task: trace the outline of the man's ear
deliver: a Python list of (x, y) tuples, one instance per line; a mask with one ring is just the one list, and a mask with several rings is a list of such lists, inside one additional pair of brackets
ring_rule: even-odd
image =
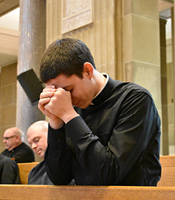
[(83, 66), (83, 77), (88, 77), (90, 80), (92, 78), (94, 69), (91, 63), (87, 62), (85, 62)]

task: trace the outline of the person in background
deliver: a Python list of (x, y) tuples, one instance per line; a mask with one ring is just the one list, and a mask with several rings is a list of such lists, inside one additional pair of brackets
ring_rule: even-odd
[(42, 161), (31, 170), (28, 177), (28, 184), (41, 185), (53, 185), (46, 173), (44, 157), (47, 146), (47, 142), (48, 126), (48, 122), (43, 120), (35, 122), (28, 128), (27, 133), (28, 142), (35, 153), (38, 157), (42, 159)]
[(0, 154), (0, 184), (19, 184), (21, 183), (19, 173), (19, 169), (17, 163), (8, 157), (4, 156), (5, 155)]
[(5, 148), (7, 148), (0, 154), (2, 154), (13, 159), (18, 163), (32, 162), (36, 161), (35, 160), (34, 154), (31, 148), (26, 144), (22, 141), (23, 132), (17, 127), (13, 127), (11, 128), (7, 128), (9, 129), (5, 130), (3, 137), (3, 143), (5, 144)]
[(153, 99), (149, 91), (142, 87), (134, 83), (121, 81), (112, 79), (108, 74), (99, 72), (96, 68), (93, 57), (89, 49), (81, 40), (70, 38), (65, 38), (55, 41), (49, 46), (42, 57), (40, 69), (40, 79), (47, 84), (40, 96), (38, 107), (49, 119), (48, 140), (48, 146), (45, 156), (46, 167), (48, 175), (52, 182), (56, 185), (65, 185), (73, 178), (76, 185), (112, 185), (145, 186), (156, 186), (161, 177), (161, 166), (159, 161), (160, 147), (160, 118)]

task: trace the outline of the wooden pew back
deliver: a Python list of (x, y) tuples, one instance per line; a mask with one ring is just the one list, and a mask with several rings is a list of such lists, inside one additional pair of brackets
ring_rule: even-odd
[(166, 186), (173, 187), (175, 186), (175, 156), (161, 156), (160, 158), (160, 162), (162, 166), (161, 179), (158, 183), (157, 187), (158, 186), (164, 186), (162, 187)]
[[(159, 181), (157, 186), (159, 187), (164, 186), (174, 187), (175, 185), (175, 156), (160, 156), (160, 160), (162, 167), (162, 171), (161, 180)], [(32, 162), (30, 163), (18, 163), (19, 171), (22, 185), (23, 184), (27, 184), (28, 182), (28, 176), (31, 169), (36, 166), (39, 162)]]
[(39, 162), (31, 162), (29, 163), (18, 163), (19, 172), (21, 181), (21, 184), (27, 184), (28, 182), (28, 177), (29, 173), (31, 170), (31, 169), (35, 167)]

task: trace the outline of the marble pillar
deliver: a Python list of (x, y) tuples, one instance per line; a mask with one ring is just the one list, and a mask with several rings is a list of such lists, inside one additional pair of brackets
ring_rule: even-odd
[[(39, 69), (41, 57), (45, 49), (46, 45), (46, 0), (20, 0), (20, 16), (19, 39), (19, 47), (18, 60), (17, 75), (32, 68), (33, 68), (35, 72), (39, 77)], [(34, 122), (40, 120), (45, 119), (45, 116), (41, 113), (36, 105), (33, 106), (26, 95), (18, 81), (17, 84), (17, 101), (16, 118), (16, 122), (17, 126), (23, 130), (25, 134), (24, 139), (27, 143), (26, 132), (27, 128)]]

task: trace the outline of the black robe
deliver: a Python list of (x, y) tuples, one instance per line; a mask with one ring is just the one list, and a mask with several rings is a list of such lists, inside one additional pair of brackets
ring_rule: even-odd
[(70, 121), (57, 131), (49, 127), (48, 142), (48, 147), (45, 155), (46, 167), (48, 174), (53, 183), (57, 185), (63, 185), (68, 183), (71, 179), (75, 179), (76, 185), (117, 185), (140, 186), (156, 186), (161, 177), (161, 166), (159, 161), (160, 143), (160, 120), (159, 115), (151, 95), (145, 88), (133, 83), (125, 83), (120, 81), (114, 80), (109, 77), (109, 81), (101, 92), (86, 109), (75, 108), (80, 115)]
[(35, 160), (34, 154), (32, 149), (26, 144), (23, 141), (21, 144), (12, 150), (10, 151), (7, 149), (6, 149), (1, 153), (4, 155), (11, 158), (15, 158), (13, 159), (18, 163), (34, 162)]
[(39, 185), (53, 185), (53, 184), (50, 180), (46, 172), (45, 166), (45, 162), (43, 161), (42, 161), (31, 170), (28, 177), (28, 184)]
[(1, 154), (0, 155), (0, 184), (19, 184), (21, 183), (19, 173), (19, 169), (17, 163), (9, 158)]

